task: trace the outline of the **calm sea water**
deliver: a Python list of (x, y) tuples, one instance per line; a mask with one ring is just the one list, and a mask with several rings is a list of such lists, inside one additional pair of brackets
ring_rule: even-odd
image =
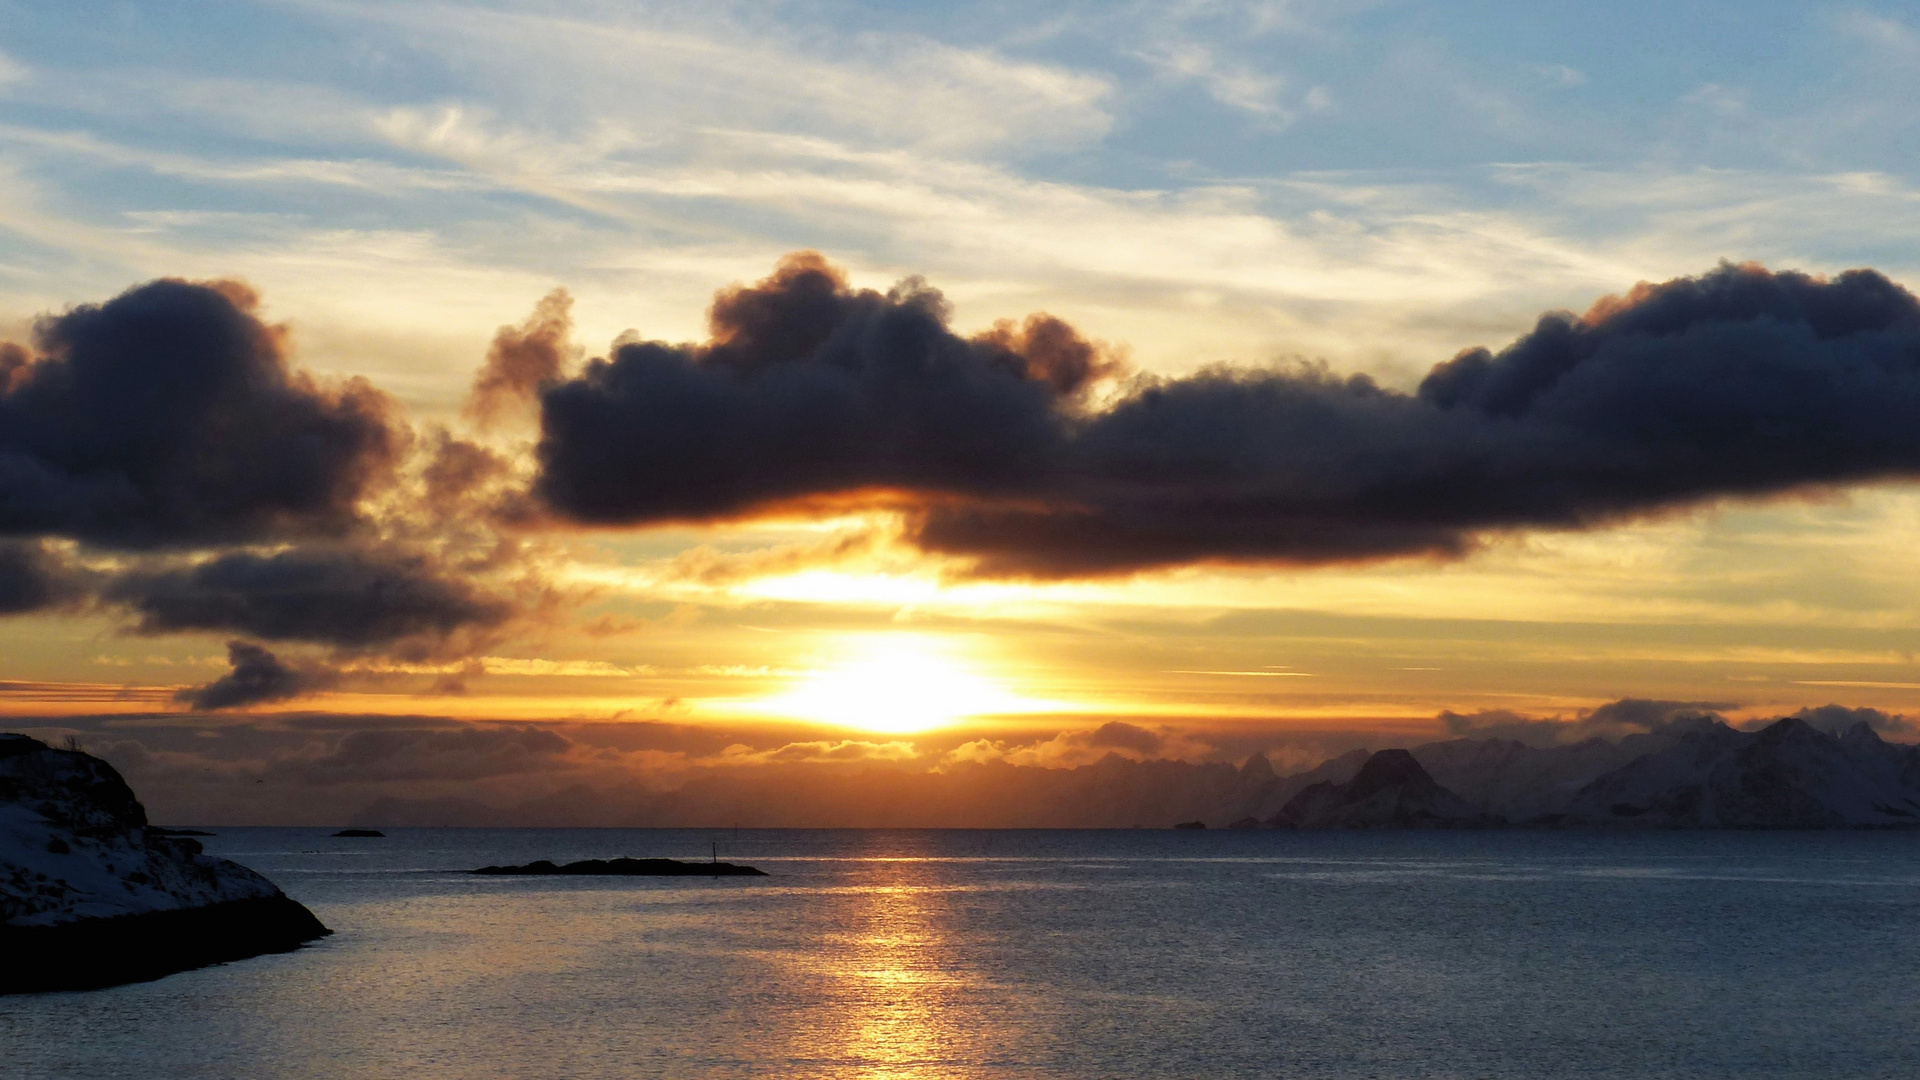
[[(225, 829), (206, 846), (268, 874), (338, 932), (312, 948), (103, 991), (0, 999), (0, 1074), (10, 1078), (215, 1077), (1303, 1077), (1920, 1077), (1920, 834), (1369, 834), (957, 831), (392, 830), (388, 840), (333, 840), (324, 830)], [(770, 879), (479, 879), (457, 872), (483, 863), (612, 856), (707, 857), (715, 841), (722, 856), (769, 870)]]

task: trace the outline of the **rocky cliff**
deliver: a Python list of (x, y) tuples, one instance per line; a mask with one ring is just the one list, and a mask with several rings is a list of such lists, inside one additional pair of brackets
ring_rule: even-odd
[(209, 857), (192, 838), (167, 836), (149, 828), (144, 809), (121, 777), (105, 762), (79, 751), (55, 749), (23, 735), (0, 734), (0, 958), (0, 993), (95, 987), (156, 977), (192, 967), (291, 948), (330, 932), (265, 878), (231, 861)]

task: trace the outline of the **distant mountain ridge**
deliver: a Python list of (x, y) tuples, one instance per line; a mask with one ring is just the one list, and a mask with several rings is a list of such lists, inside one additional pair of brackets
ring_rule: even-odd
[(1864, 722), (1836, 737), (1795, 718), (1785, 718), (1757, 732), (1743, 732), (1721, 725), (1687, 731), (1673, 746), (1642, 757), (1587, 784), (1569, 802), (1564, 812), (1567, 823), (1658, 828), (1792, 828), (1893, 827), (1920, 825), (1920, 747), (1888, 745)]
[(1285, 828), (1432, 827), (1504, 824), (1553, 827), (1798, 829), (1920, 827), (1920, 747), (1888, 744), (1863, 721), (1834, 736), (1792, 716), (1753, 732), (1741, 731), (1712, 718), (1699, 717), (1676, 723), (1659, 732), (1544, 749), (1506, 740), (1458, 740), (1373, 754), (1347, 785), (1322, 782), (1304, 790), (1266, 825)]

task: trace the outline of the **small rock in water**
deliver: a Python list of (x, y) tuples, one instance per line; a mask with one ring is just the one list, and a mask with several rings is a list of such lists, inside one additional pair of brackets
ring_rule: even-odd
[(665, 876), (768, 876), (765, 872), (752, 867), (722, 862), (683, 862), (661, 858), (636, 859), (623, 857), (610, 860), (585, 860), (559, 865), (545, 859), (522, 865), (482, 867), (469, 872), (474, 874), (522, 876), (531, 875)]

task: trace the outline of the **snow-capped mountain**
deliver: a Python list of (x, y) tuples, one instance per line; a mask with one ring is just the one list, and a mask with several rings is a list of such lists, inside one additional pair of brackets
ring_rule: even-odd
[(1838, 735), (1827, 734), (1798, 718), (1786, 718), (1756, 732), (1743, 732), (1716, 722), (1698, 725), (1680, 734), (1674, 745), (1642, 757), (1586, 784), (1559, 813), (1566, 823), (1669, 828), (1818, 828), (1920, 825), (1920, 747), (1887, 744), (1863, 722)]

